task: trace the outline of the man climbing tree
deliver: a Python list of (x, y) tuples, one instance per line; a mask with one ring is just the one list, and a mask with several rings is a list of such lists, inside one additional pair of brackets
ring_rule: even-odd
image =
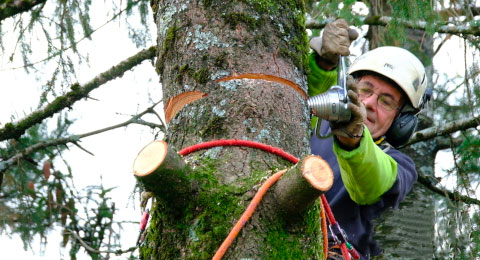
[[(360, 252), (361, 259), (367, 259), (381, 252), (373, 238), (373, 219), (389, 208), (396, 208), (410, 190), (417, 177), (414, 163), (410, 158), (392, 147), (398, 147), (405, 144), (414, 132), (417, 122), (416, 115), (426, 101), (425, 91), (427, 83), (424, 66), (415, 56), (406, 50), (396, 47), (380, 47), (359, 56), (349, 69), (348, 87), (349, 107), (352, 117), (346, 122), (324, 122), (318, 121), (319, 133), (324, 136), (331, 132), (333, 137), (325, 139), (312, 134), (311, 143), (312, 153), (325, 158), (334, 171), (334, 183), (331, 189), (325, 194), (340, 226), (345, 230), (346, 237), (340, 232), (329, 233), (329, 259), (343, 259), (339, 241), (344, 243), (346, 238)], [(314, 95), (325, 92), (335, 80), (337, 75), (336, 69), (340, 55), (349, 55), (349, 45), (354, 38), (346, 22), (340, 19), (327, 25), (321, 37), (313, 38), (310, 43), (315, 52), (310, 56), (309, 94)]]

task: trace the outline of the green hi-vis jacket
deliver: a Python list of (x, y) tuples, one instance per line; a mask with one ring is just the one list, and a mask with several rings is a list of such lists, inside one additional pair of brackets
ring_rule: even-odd
[[(376, 144), (366, 126), (359, 147), (351, 151), (343, 150), (334, 138), (321, 139), (313, 133), (310, 142), (312, 154), (318, 155), (328, 162), (334, 173), (334, 183), (331, 189), (325, 194), (336, 219), (345, 231), (350, 241), (360, 253), (363, 259), (369, 259), (370, 255), (377, 255), (381, 252), (373, 238), (373, 219), (390, 207), (396, 208), (400, 202), (411, 189), (417, 178), (414, 162), (408, 156), (391, 147)], [(310, 96), (320, 94), (328, 90), (331, 86), (336, 84), (337, 71), (325, 71), (318, 67), (312, 53), (309, 63), (311, 72), (308, 76), (309, 87), (308, 92)], [(327, 121), (322, 121), (320, 132), (324, 136), (329, 134), (331, 130)]]

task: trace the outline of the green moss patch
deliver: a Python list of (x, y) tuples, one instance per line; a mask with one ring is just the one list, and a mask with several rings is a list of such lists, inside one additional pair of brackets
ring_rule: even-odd
[(206, 67), (201, 69), (200, 69), (194, 72), (193, 76), (196, 82), (200, 84), (206, 84), (210, 79), (210, 73), (208, 68)]

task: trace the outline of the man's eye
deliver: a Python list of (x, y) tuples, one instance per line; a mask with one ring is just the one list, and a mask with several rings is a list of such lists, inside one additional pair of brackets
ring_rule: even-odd
[(393, 100), (389, 98), (384, 96), (380, 96), (378, 100), (381, 103), (385, 106), (392, 109), (395, 108), (395, 105)]
[(373, 90), (369, 88), (360, 88), (360, 94), (365, 95), (371, 95), (373, 92)]

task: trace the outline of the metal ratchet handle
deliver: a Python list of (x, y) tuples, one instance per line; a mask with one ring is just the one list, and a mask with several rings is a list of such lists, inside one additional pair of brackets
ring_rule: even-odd
[(338, 75), (337, 82), (339, 86), (343, 88), (344, 93), (344, 97), (343, 101), (344, 103), (348, 103), (347, 86), (346, 88), (347, 82), (346, 67), (345, 56), (340, 56), (339, 59), (338, 71)]

